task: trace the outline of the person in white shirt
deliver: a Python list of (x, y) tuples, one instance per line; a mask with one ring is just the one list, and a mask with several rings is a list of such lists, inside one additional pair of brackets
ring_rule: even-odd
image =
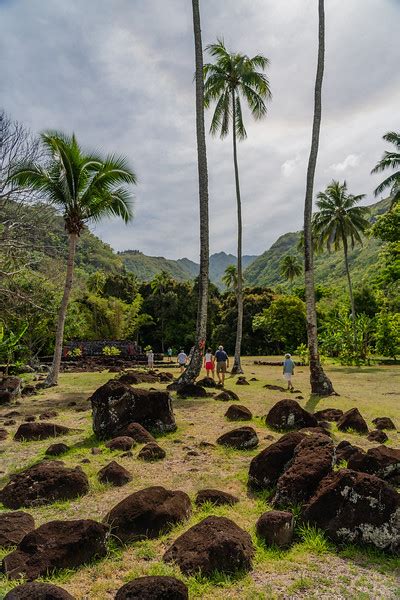
[(184, 372), (187, 362), (188, 358), (186, 354), (182, 348), (180, 351), (180, 352), (177, 357), (177, 361), (179, 365), (181, 373)]
[(204, 359), (204, 366), (206, 370), (207, 376), (208, 377), (210, 377), (210, 371), (212, 374), (212, 378), (215, 379), (215, 359), (210, 348), (208, 348), (205, 354)]
[(148, 352), (146, 353), (148, 362), (148, 367), (149, 369), (153, 369), (154, 367), (154, 354), (152, 349), (150, 348)]

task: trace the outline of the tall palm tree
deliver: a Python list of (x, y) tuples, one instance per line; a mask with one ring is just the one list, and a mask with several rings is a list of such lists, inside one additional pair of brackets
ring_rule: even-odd
[[(376, 173), (384, 171), (388, 169), (397, 169), (400, 165), (400, 134), (395, 132), (388, 132), (383, 137), (384, 140), (393, 144), (396, 151), (385, 151), (381, 160), (377, 164), (371, 172)], [(390, 188), (390, 193), (393, 207), (400, 199), (400, 170), (397, 170), (388, 177), (376, 188), (374, 192), (376, 196), (382, 193), (385, 189)]]
[(356, 196), (348, 194), (346, 181), (341, 184), (334, 179), (324, 192), (320, 192), (317, 196), (317, 206), (320, 211), (314, 214), (312, 222), (313, 235), (317, 246), (321, 248), (325, 245), (330, 252), (332, 245), (336, 251), (343, 245), (345, 267), (348, 281), (354, 336), (356, 340), (356, 317), (353, 293), (348, 258), (348, 240), (353, 249), (357, 241), (362, 244), (361, 235), (369, 225), (369, 221), (365, 218), (368, 208), (356, 205), (365, 197), (364, 193)]
[(307, 321), (307, 331), (310, 360), (310, 380), (312, 393), (320, 395), (330, 395), (334, 390), (330, 380), (325, 373), (321, 364), (318, 351), (317, 328), (314, 275), (313, 256), (312, 221), (312, 206), (315, 172), (318, 152), (321, 118), (321, 96), (324, 67), (325, 45), (325, 23), (324, 0), (318, 0), (319, 27), (318, 60), (314, 96), (314, 112), (311, 145), (307, 173), (304, 213), (304, 260), (305, 290)]
[(282, 276), (289, 280), (291, 288), (293, 283), (293, 279), (298, 276), (302, 273), (302, 266), (297, 257), (293, 255), (287, 255), (282, 258), (280, 265), (280, 272)]
[(203, 54), (202, 45), (199, 0), (192, 0), (195, 59), (196, 105), (196, 129), (197, 145), (199, 192), (200, 222), (200, 264), (197, 320), (196, 329), (196, 340), (189, 365), (178, 381), (181, 383), (194, 382), (201, 370), (206, 339), (209, 277), (209, 228), (208, 205), (208, 177), (203, 102), (204, 94), (203, 65)]
[(45, 166), (37, 162), (29, 162), (19, 165), (11, 177), (20, 186), (40, 193), (44, 200), (58, 208), (63, 214), (65, 228), (68, 234), (68, 254), (65, 284), (57, 321), (55, 347), (52, 365), (46, 381), (47, 385), (57, 385), (61, 359), (65, 320), (73, 281), (74, 261), (78, 237), (88, 221), (95, 222), (107, 217), (118, 216), (126, 223), (132, 218), (131, 193), (125, 184), (136, 184), (136, 176), (129, 167), (125, 158), (111, 155), (104, 158), (96, 154), (85, 154), (74, 136), (69, 136), (57, 131), (50, 131), (41, 134), (41, 145), (47, 161)]
[(234, 360), (232, 373), (243, 373), (240, 360), (243, 320), (242, 261), (242, 228), (241, 201), (237, 152), (237, 139), (244, 140), (247, 136), (242, 113), (242, 99), (248, 106), (253, 117), (258, 120), (266, 115), (267, 110), (265, 101), (271, 98), (269, 81), (263, 72), (269, 64), (268, 59), (260, 54), (250, 58), (246, 55), (228, 52), (222, 39), (218, 39), (217, 43), (208, 45), (207, 49), (216, 62), (204, 65), (205, 90), (204, 103), (207, 109), (212, 103), (216, 104), (211, 123), (210, 131), (213, 136), (219, 134), (222, 139), (228, 134), (232, 125), (233, 152), (237, 208), (238, 234), (237, 257), (237, 305), (238, 309), (236, 338)]
[(228, 290), (237, 293), (237, 287), (238, 282), (237, 271), (237, 267), (234, 265), (228, 265), (226, 268), (222, 277), (222, 281)]

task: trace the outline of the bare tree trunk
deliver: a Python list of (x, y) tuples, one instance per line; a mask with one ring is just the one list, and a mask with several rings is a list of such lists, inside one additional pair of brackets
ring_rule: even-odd
[(328, 395), (334, 392), (331, 381), (326, 375), (321, 365), (318, 351), (317, 328), (313, 258), (312, 227), (312, 206), (315, 170), (318, 152), (321, 117), (321, 96), (324, 66), (325, 42), (325, 31), (324, 0), (319, 0), (319, 33), (318, 62), (315, 86), (314, 107), (314, 114), (310, 154), (308, 163), (304, 215), (304, 253), (305, 287), (308, 345), (310, 357), (310, 380), (312, 393), (320, 395)]
[(205, 131), (204, 118), (204, 89), (203, 66), (203, 55), (201, 34), (199, 0), (192, 0), (196, 72), (195, 76), (196, 86), (196, 128), (198, 163), (200, 222), (200, 270), (198, 282), (198, 304), (196, 334), (196, 340), (190, 363), (179, 379), (178, 383), (186, 383), (195, 381), (201, 370), (206, 339), (208, 299), (209, 269), (209, 226), (208, 203), (208, 176)]
[(63, 296), (60, 307), (58, 317), (54, 354), (51, 368), (45, 382), (47, 386), (53, 386), (58, 384), (58, 379), (62, 354), (64, 328), (67, 311), (73, 280), (74, 262), (78, 234), (72, 233), (69, 236), (69, 245), (66, 277)]
[(240, 187), (237, 154), (236, 131), (236, 116), (235, 93), (232, 89), (232, 105), (233, 151), (235, 179), (237, 206), (238, 235), (237, 246), (237, 285), (236, 289), (237, 301), (237, 326), (235, 348), (233, 367), (230, 371), (234, 374), (243, 373), (241, 365), (241, 348), (243, 324), (243, 293), (242, 286), (243, 282), (242, 273), (242, 226), (241, 203)]
[(357, 340), (356, 317), (354, 299), (351, 279), (348, 261), (348, 252), (347, 239), (343, 234), (343, 244), (345, 264), (346, 272), (348, 281), (350, 301), (351, 307), (351, 315), (353, 328), (354, 344), (354, 350), (356, 353)]

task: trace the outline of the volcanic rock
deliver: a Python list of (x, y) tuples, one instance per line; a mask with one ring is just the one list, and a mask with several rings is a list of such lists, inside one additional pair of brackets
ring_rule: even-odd
[(18, 377), (11, 376), (7, 376), (0, 380), (0, 404), (7, 403), (21, 395), (22, 385), (22, 380)]
[(343, 414), (341, 418), (337, 422), (337, 426), (340, 431), (346, 431), (350, 429), (362, 434), (368, 433), (368, 428), (367, 424), (361, 414), (357, 408), (353, 408)]
[(51, 410), (40, 414), (39, 417), (40, 420), (46, 420), (57, 417), (58, 416), (58, 412), (53, 410)]
[(371, 544), (382, 550), (390, 550), (397, 553), (400, 549), (400, 496), (395, 489), (376, 476), (358, 472), (348, 469), (341, 469), (323, 479), (303, 512), (303, 519), (324, 530), (334, 542)]
[(138, 423), (130, 423), (119, 432), (119, 435), (123, 436), (127, 436), (133, 438), (136, 442), (140, 443), (144, 443), (155, 442), (155, 438), (141, 425)]
[(111, 525), (113, 534), (118, 541), (125, 543), (148, 538), (155, 538), (168, 529), (190, 517), (191, 513), (191, 504), (189, 496), (185, 492), (168, 490), (160, 486), (152, 486), (138, 491), (128, 496), (118, 504), (106, 515), (104, 522)]
[(195, 502), (196, 506), (200, 506), (206, 502), (210, 502), (216, 506), (225, 505), (227, 504), (231, 506), (239, 502), (239, 499), (231, 494), (220, 490), (212, 489), (203, 489), (198, 492), (196, 496)]
[(270, 390), (275, 391), (285, 392), (287, 390), (283, 387), (278, 385), (267, 384), (263, 386), (263, 387)]
[(69, 446), (63, 443), (57, 443), (50, 445), (45, 452), (46, 455), (53, 456), (58, 456), (68, 451), (69, 450)]
[(8, 435), (8, 433), (6, 429), (2, 428), (0, 428), (0, 441), (2, 441), (6, 439)]
[(143, 383), (158, 383), (158, 377), (150, 373), (143, 372), (137, 371), (125, 373), (120, 376), (118, 380), (122, 383), (132, 385)]
[(215, 380), (209, 377), (205, 377), (200, 380), (199, 379), (196, 383), (201, 386), (207, 388), (214, 388), (216, 387), (216, 383)]
[(8, 578), (15, 579), (23, 576), (31, 580), (43, 576), (56, 569), (72, 569), (96, 558), (104, 557), (107, 553), (106, 542), (109, 527), (92, 520), (80, 520), (64, 521), (58, 520), (48, 522), (24, 536), (16, 550), (5, 557), (3, 561), (3, 569)]
[(316, 489), (322, 478), (332, 471), (333, 460), (334, 456), (334, 447), (332, 442), (326, 435), (312, 435), (306, 437), (296, 446), (292, 463), (288, 467), (278, 481), (274, 501), (275, 506), (285, 506), (303, 503), (311, 496)]
[(234, 404), (229, 407), (225, 414), (225, 416), (228, 420), (233, 421), (247, 420), (251, 420), (253, 415), (250, 410), (246, 407), (242, 405)]
[(358, 453), (351, 456), (348, 462), (348, 468), (354, 470), (376, 475), (389, 481), (394, 477), (400, 476), (400, 449), (393, 448), (382, 445), (370, 449), (365, 453)]
[(74, 600), (76, 599), (65, 590), (57, 586), (46, 583), (30, 582), (18, 586), (9, 591), (4, 598), (4, 600)]
[(234, 392), (230, 390), (226, 389), (224, 389), (214, 397), (216, 399), (214, 400), (225, 401), (229, 401), (233, 400), (235, 401), (239, 401), (239, 399), (238, 395)]
[(115, 451), (116, 450), (121, 450), (125, 451), (129, 450), (136, 445), (132, 437), (126, 436), (120, 436), (114, 438), (107, 442), (106, 442), (105, 446), (111, 450)]
[(24, 417), (24, 421), (29, 423), (37, 421), (36, 420), (36, 416), (34, 415), (27, 415)]
[(173, 577), (163, 576), (145, 576), (133, 580), (121, 587), (117, 592), (114, 600), (189, 600), (188, 587), (181, 581)]
[(150, 442), (144, 446), (140, 451), (138, 455), (138, 458), (145, 461), (150, 462), (163, 459), (166, 455), (165, 451), (155, 442)]
[(92, 404), (93, 416), (93, 429), (96, 435), (103, 440), (112, 437), (132, 422), (139, 423), (148, 430), (163, 433), (176, 430), (176, 424), (172, 409), (172, 400), (170, 394), (164, 391), (154, 391), (132, 388), (128, 385), (115, 380), (110, 380), (94, 392), (90, 399)]
[(361, 454), (365, 453), (359, 446), (354, 446), (346, 440), (342, 440), (337, 446), (335, 450), (336, 462), (337, 464), (341, 461), (348, 461), (352, 455)]
[(10, 480), (0, 492), (0, 499), (7, 508), (16, 509), (22, 507), (31, 507), (46, 504), (60, 500), (72, 499), (87, 493), (89, 489), (89, 483), (86, 475), (80, 467), (70, 468), (65, 467), (62, 462), (49, 460), (30, 467), (21, 472), (11, 476)]
[(177, 396), (184, 399), (190, 398), (194, 398), (207, 397), (207, 393), (203, 386), (196, 384), (188, 383), (186, 384), (181, 384), (176, 387)]
[(97, 475), (100, 482), (106, 484), (111, 484), (115, 486), (122, 486), (132, 480), (132, 475), (125, 468), (120, 465), (115, 461), (112, 461), (100, 470)]
[(305, 438), (305, 434), (297, 432), (291, 432), (284, 435), (276, 442), (270, 445), (253, 458), (250, 464), (249, 473), (249, 486), (256, 489), (267, 489), (273, 487), (276, 483), (293, 457), (296, 446)]
[(257, 434), (255, 430), (251, 427), (247, 426), (245, 426), (232, 430), (220, 436), (217, 440), (217, 444), (234, 448), (239, 449), (249, 449), (257, 447), (259, 442)]
[(250, 536), (247, 532), (238, 527), (233, 521), (224, 517), (209, 516), (177, 538), (164, 555), (164, 561), (177, 563), (183, 573), (190, 574), (199, 572), (204, 576), (210, 575), (216, 571), (220, 573), (234, 573), (238, 571), (249, 571), (251, 568), (254, 551)]
[(388, 441), (388, 437), (384, 431), (383, 430), (375, 429), (377, 430), (370, 431), (367, 437), (368, 440), (372, 442), (376, 442), (382, 444)]
[(22, 423), (18, 428), (14, 436), (14, 440), (23, 441), (40, 440), (52, 437), (56, 437), (70, 432), (69, 428), (58, 424), (45, 422), (31, 422), (29, 423)]
[(33, 518), (30, 514), (20, 511), (0, 513), (0, 547), (10, 547), (18, 544), (24, 536), (35, 528), (35, 523)]
[(290, 399), (285, 399), (279, 401), (271, 408), (266, 417), (266, 424), (274, 429), (281, 430), (286, 430), (301, 429), (305, 427), (314, 427), (318, 426), (317, 419), (312, 415), (301, 407), (297, 401)]
[(338, 420), (342, 417), (343, 413), (344, 415), (343, 410), (335, 408), (328, 408), (316, 412), (315, 411), (314, 416), (318, 421), (323, 420), (333, 422), (339, 421)]
[(372, 422), (378, 430), (383, 430), (385, 429), (390, 430), (394, 430), (396, 429), (395, 425), (392, 420), (388, 417), (377, 417), (379, 418), (375, 418)]
[(291, 544), (294, 532), (294, 515), (290, 512), (273, 510), (264, 513), (261, 515), (256, 524), (256, 529), (258, 537), (262, 539), (266, 544), (276, 546), (280, 548), (286, 548)]
[(247, 380), (245, 376), (239, 376), (236, 381), (235, 384), (238, 385), (250, 385), (250, 384)]

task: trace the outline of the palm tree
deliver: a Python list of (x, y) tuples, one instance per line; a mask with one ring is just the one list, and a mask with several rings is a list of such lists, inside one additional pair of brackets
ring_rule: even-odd
[(237, 267), (234, 265), (228, 265), (226, 268), (222, 277), (222, 281), (228, 290), (237, 293), (237, 285), (238, 281), (237, 272)]
[(132, 218), (131, 193), (125, 184), (136, 184), (136, 176), (129, 168), (125, 158), (111, 155), (104, 158), (96, 154), (86, 154), (79, 145), (75, 136), (68, 136), (56, 131), (41, 133), (41, 145), (47, 161), (46, 166), (36, 162), (27, 162), (19, 165), (12, 175), (12, 179), (21, 187), (37, 192), (49, 203), (62, 211), (69, 244), (66, 276), (63, 295), (59, 311), (56, 332), (55, 348), (52, 365), (46, 381), (47, 385), (57, 385), (61, 359), (65, 319), (73, 280), (74, 260), (78, 238), (88, 221), (96, 222), (103, 218), (116, 216), (127, 222)]
[(290, 287), (292, 287), (293, 279), (298, 276), (302, 273), (302, 266), (297, 257), (293, 255), (287, 255), (282, 258), (280, 265), (280, 271), (281, 275), (287, 279), (290, 283)]
[(358, 241), (362, 245), (361, 235), (370, 224), (364, 215), (369, 212), (367, 207), (355, 206), (366, 196), (363, 194), (355, 196), (347, 193), (347, 185), (345, 180), (342, 184), (334, 180), (327, 187), (325, 191), (318, 194), (317, 206), (319, 210), (313, 217), (312, 224), (313, 234), (317, 247), (322, 248), (325, 244), (329, 252), (333, 246), (336, 251), (343, 245), (345, 266), (348, 282), (354, 334), (356, 340), (356, 315), (348, 258), (348, 239), (352, 249)]
[(232, 126), (233, 152), (237, 208), (238, 234), (237, 257), (237, 305), (238, 309), (237, 326), (234, 361), (232, 373), (243, 373), (240, 359), (243, 321), (242, 261), (242, 230), (241, 201), (237, 152), (237, 139), (244, 140), (247, 135), (243, 120), (241, 99), (247, 104), (253, 117), (258, 120), (264, 117), (267, 111), (265, 100), (272, 98), (268, 79), (263, 72), (269, 64), (268, 59), (260, 54), (250, 58), (246, 55), (228, 52), (222, 39), (218, 39), (217, 43), (209, 45), (207, 49), (216, 62), (204, 65), (205, 90), (204, 103), (207, 109), (212, 102), (216, 104), (211, 123), (210, 131), (213, 136), (219, 134), (222, 139), (228, 135), (230, 126)]
[[(395, 147), (396, 151), (385, 151), (381, 160), (377, 164), (371, 172), (376, 173), (384, 171), (388, 169), (397, 169), (400, 165), (400, 134), (395, 132), (388, 132), (383, 137), (384, 140), (392, 143)], [(382, 193), (385, 189), (390, 188), (390, 193), (393, 207), (400, 199), (400, 170), (397, 170), (388, 177), (376, 188), (374, 192), (376, 196)]]
[(200, 19), (199, 0), (192, 0), (195, 59), (196, 103), (196, 129), (198, 164), (199, 194), (200, 220), (200, 264), (197, 320), (196, 329), (196, 341), (189, 366), (180, 377), (179, 382), (184, 383), (193, 382), (200, 373), (202, 364), (206, 338), (207, 322), (208, 296), (209, 272), (209, 228), (208, 205), (208, 177), (206, 147), (204, 117), (204, 103), (203, 56)]
[(321, 97), (324, 66), (325, 44), (325, 25), (324, 0), (319, 0), (318, 8), (319, 20), (319, 36), (317, 69), (314, 96), (314, 112), (311, 145), (307, 173), (306, 189), (304, 211), (304, 258), (305, 294), (307, 311), (307, 331), (310, 360), (310, 380), (312, 393), (320, 395), (330, 395), (334, 390), (330, 380), (325, 373), (321, 364), (318, 351), (317, 328), (314, 276), (312, 226), (312, 205), (315, 171), (318, 152), (321, 117)]

